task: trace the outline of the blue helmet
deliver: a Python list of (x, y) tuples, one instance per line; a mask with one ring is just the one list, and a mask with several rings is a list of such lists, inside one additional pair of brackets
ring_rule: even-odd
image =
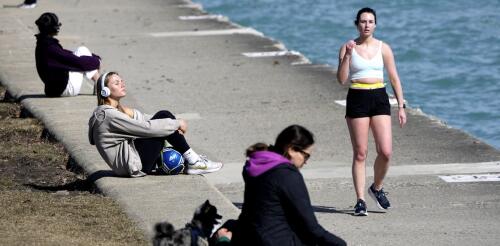
[(167, 174), (171, 175), (175, 175), (181, 173), (183, 173), (185, 167), (184, 162), (184, 160), (181, 154), (177, 151), (171, 148), (164, 148), (161, 152), (161, 169)]

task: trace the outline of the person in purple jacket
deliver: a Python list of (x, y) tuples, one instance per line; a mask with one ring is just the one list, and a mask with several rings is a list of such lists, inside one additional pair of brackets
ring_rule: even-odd
[(231, 245), (347, 245), (344, 240), (324, 229), (318, 222), (315, 216), (304, 179), (299, 170), (305, 165), (313, 150), (314, 138), (312, 133), (304, 127), (297, 125), (291, 125), (283, 130), (278, 136), (274, 146), (261, 143), (254, 144), (246, 150), (247, 160), (243, 169), (243, 176), (245, 184), (244, 199), (242, 211), (235, 226), (226, 229), (232, 230)]
[(48, 12), (41, 15), (35, 22), (39, 29), (39, 33), (35, 35), (37, 39), (35, 54), (37, 71), (41, 79), (45, 85), (44, 91), (46, 96), (50, 97), (71, 96), (79, 95), (82, 84), (84, 75), (87, 79), (92, 80), (95, 88), (95, 83), (100, 76), (99, 71), (101, 63), (101, 58), (97, 55), (91, 53), (89, 49), (83, 46), (77, 48), (74, 52), (64, 49), (55, 37), (59, 32), (61, 24), (56, 14)]

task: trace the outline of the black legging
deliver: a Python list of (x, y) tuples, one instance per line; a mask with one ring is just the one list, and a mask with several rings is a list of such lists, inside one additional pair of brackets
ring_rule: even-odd
[[(165, 140), (172, 145), (173, 149), (177, 150), (178, 152), (182, 154), (190, 149), (190, 148), (185, 139), (184, 136), (177, 131), (165, 137), (147, 138), (139, 138), (134, 140), (134, 144), (140, 156), (142, 164), (142, 171), (150, 175), (152, 171), (155, 166), (157, 160), (160, 156), (160, 152), (164, 146), (164, 142)], [(165, 118), (176, 119), (174, 115), (170, 111), (163, 110), (156, 113), (151, 119), (161, 119)]]

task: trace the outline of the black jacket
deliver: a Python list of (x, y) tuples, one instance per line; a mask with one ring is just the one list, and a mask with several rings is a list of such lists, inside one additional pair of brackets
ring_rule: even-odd
[(83, 56), (79, 57), (74, 54), (71, 51), (63, 49), (58, 40), (52, 37), (46, 35), (36, 34), (37, 42), (35, 52), (36, 65), (38, 73), (45, 86), (45, 95), (51, 97), (59, 97), (66, 88), (68, 81), (69, 71), (77, 71), (81, 72), (86, 71), (91, 71), (99, 68), (100, 64), (100, 57), (94, 54), (91, 56)]
[(238, 221), (238, 230), (233, 236), (232, 245), (346, 245), (345, 241), (325, 230), (318, 222), (314, 214), (306, 186), (302, 175), (296, 167), (286, 163), (277, 166), (256, 177), (252, 177), (244, 171), (243, 175), (245, 183), (244, 202), (241, 214)]

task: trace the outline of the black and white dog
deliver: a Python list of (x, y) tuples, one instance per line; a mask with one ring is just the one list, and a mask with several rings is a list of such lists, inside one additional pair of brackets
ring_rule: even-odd
[(185, 227), (177, 230), (174, 229), (173, 225), (167, 222), (162, 222), (155, 225), (155, 235), (153, 239), (153, 246), (177, 246), (179, 245), (188, 246), (208, 245), (208, 241), (216, 224), (218, 224), (222, 216), (217, 213), (217, 208), (210, 204), (207, 199), (202, 205), (197, 208), (190, 223), (187, 223)]

